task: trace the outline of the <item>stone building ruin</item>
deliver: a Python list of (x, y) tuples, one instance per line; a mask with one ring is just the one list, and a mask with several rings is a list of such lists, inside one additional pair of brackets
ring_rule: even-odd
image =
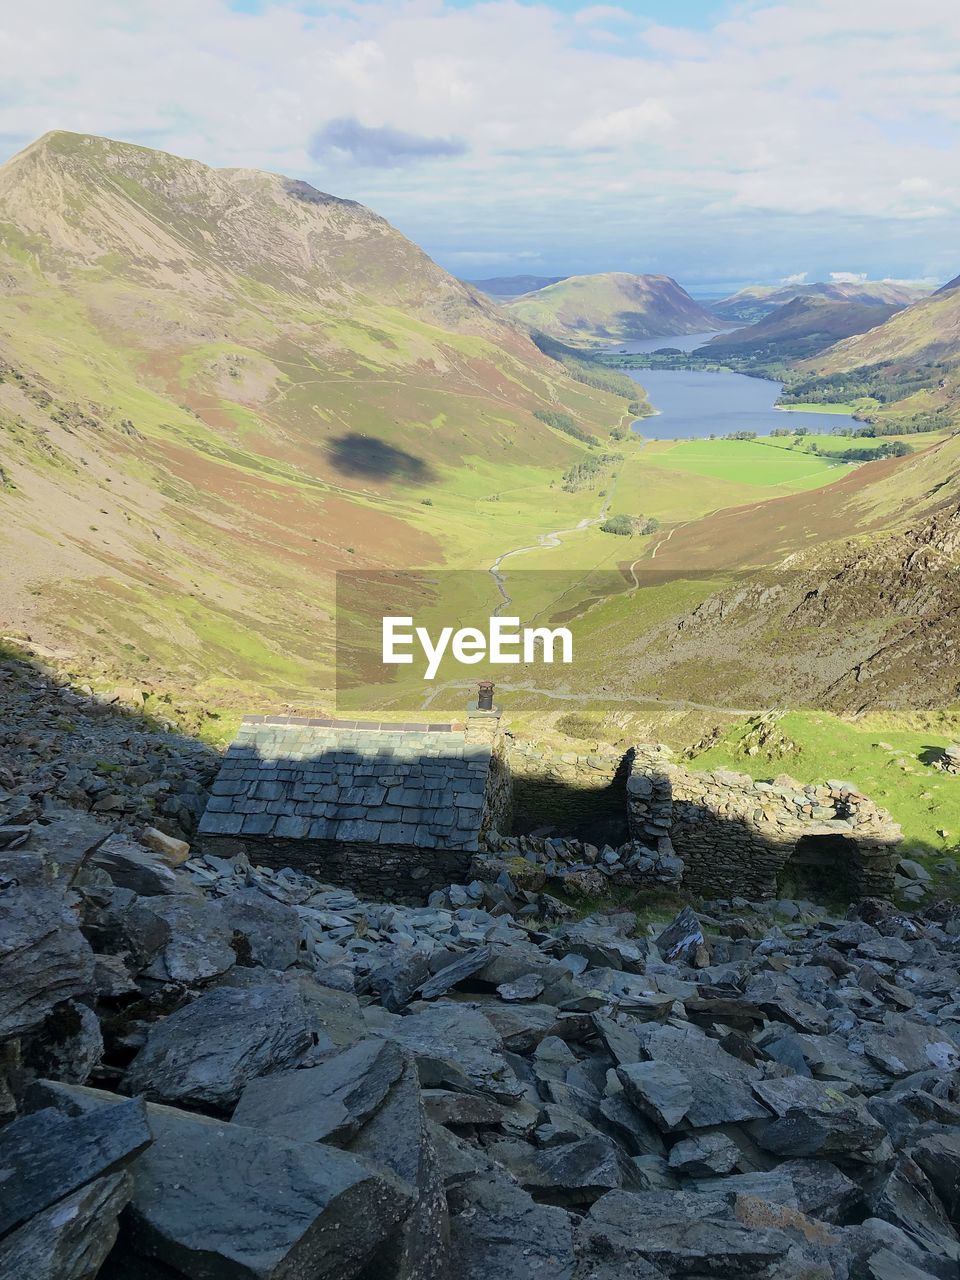
[(228, 858), (245, 851), (252, 860), (274, 867), (290, 866), (372, 896), (424, 898), (431, 890), (475, 878), (478, 854), (507, 862), (517, 855), (537, 864), (548, 877), (577, 875), (594, 889), (617, 877), (637, 888), (675, 886), (709, 897), (848, 899), (892, 894), (902, 835), (891, 816), (846, 782), (803, 785), (784, 774), (768, 783), (731, 771), (694, 772), (675, 762), (668, 748), (655, 746), (570, 752), (509, 738), (501, 730), (499, 709), (473, 703), (464, 726), (313, 719), (290, 716), (247, 716), (226, 756), (198, 831), (204, 851)]
[(509, 824), (510, 785), (497, 710), (472, 708), (464, 725), (347, 721), (289, 716), (247, 716), (227, 753), (198, 829), (204, 851), (229, 858), (243, 851), (254, 861), (273, 867), (288, 866), (375, 897), (423, 895), (458, 879), (469, 879), (470, 863), (488, 829)]
[(666, 747), (638, 747), (634, 753), (627, 789), (630, 833), (636, 841), (654, 846), (667, 840), (685, 865), (683, 886), (706, 896), (727, 897), (733, 894), (755, 899), (784, 896), (850, 898), (891, 894), (903, 834), (890, 815), (846, 782), (803, 785), (784, 774), (767, 783), (731, 771), (693, 772), (673, 762)]

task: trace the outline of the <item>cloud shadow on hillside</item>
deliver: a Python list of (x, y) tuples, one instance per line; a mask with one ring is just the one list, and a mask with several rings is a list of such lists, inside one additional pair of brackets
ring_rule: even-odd
[(429, 464), (419, 457), (379, 439), (352, 432), (332, 439), (328, 447), (328, 454), (333, 465), (341, 474), (363, 477), (374, 480), (404, 480), (415, 483), (434, 483), (437, 477)]

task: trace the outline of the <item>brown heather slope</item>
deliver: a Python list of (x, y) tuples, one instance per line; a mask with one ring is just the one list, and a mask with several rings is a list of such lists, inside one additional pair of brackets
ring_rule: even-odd
[[(219, 170), (133, 145), (55, 132), (0, 168), (0, 634), (19, 633), (114, 673), (147, 671), (210, 695), (249, 697), (253, 689), (296, 699), (330, 688), (334, 573), (337, 569), (477, 564), (526, 534), (538, 501), (556, 524), (582, 516), (578, 499), (550, 485), (585, 447), (534, 416), (561, 413), (582, 432), (602, 437), (626, 415), (623, 399), (574, 381), (489, 300), (453, 278), (374, 212), (284, 177), (247, 170)], [(503, 489), (510, 501), (483, 503)]]

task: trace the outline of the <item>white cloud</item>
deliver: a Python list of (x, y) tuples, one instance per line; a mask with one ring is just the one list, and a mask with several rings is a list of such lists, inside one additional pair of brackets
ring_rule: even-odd
[(846, 271), (830, 271), (829, 276), (832, 283), (848, 283), (852, 284), (861, 283), (867, 280), (868, 276), (866, 272), (857, 273)]
[(798, 272), (781, 278), (780, 284), (787, 286), (792, 285), (798, 285), (802, 284), (807, 280), (808, 272)]
[(649, 99), (635, 106), (593, 116), (573, 130), (571, 137), (574, 146), (587, 148), (629, 146), (670, 125), (672, 117), (662, 102)]

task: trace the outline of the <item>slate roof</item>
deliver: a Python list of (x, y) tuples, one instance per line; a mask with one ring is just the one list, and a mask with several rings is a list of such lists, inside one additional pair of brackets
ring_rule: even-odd
[(466, 743), (464, 732), (449, 725), (423, 725), (248, 715), (227, 752), (199, 827), (199, 834), (372, 843), (476, 851), (492, 748), (486, 744)]

